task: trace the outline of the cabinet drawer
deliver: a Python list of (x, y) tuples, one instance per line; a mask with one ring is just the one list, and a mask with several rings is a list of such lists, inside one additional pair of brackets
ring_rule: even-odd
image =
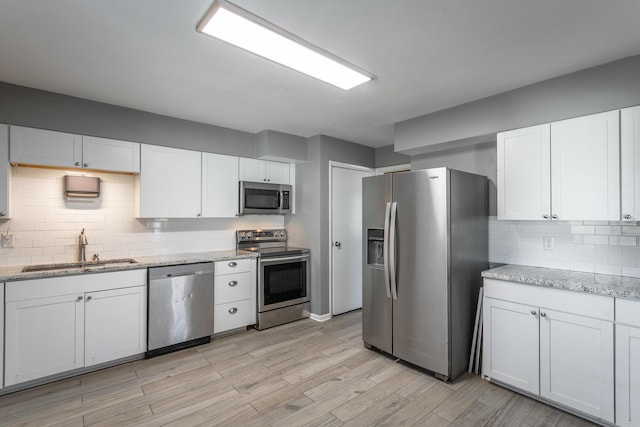
[(225, 304), (216, 304), (214, 308), (214, 333), (222, 332), (246, 326), (250, 324), (251, 315), (250, 310), (251, 305), (249, 300), (244, 300)]
[(636, 301), (616, 298), (615, 301), (615, 309), (616, 314), (615, 319), (617, 323), (622, 323), (634, 326), (640, 327), (640, 301)]
[(610, 321), (614, 321), (614, 298), (611, 297), (558, 289), (484, 278), (484, 296), (491, 298), (519, 303), (531, 306), (543, 308)]
[(215, 262), (215, 268), (214, 270), (216, 275), (228, 274), (242, 272), (247, 272), (251, 270), (251, 263), (256, 261), (248, 258), (249, 259), (239, 259), (233, 260), (219, 261)]
[(215, 277), (215, 285), (214, 304), (220, 304), (243, 300), (251, 298), (251, 292), (253, 285), (250, 272), (243, 272), (245, 273), (240, 273), (224, 275), (219, 275)]

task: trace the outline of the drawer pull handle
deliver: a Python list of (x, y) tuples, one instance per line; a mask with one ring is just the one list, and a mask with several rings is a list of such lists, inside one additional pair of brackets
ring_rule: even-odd
[(229, 267), (233, 267), (232, 268), (237, 266), (237, 263), (235, 262), (229, 262), (228, 265)]
[(235, 281), (230, 281), (228, 285), (231, 287), (233, 287), (237, 286), (238, 282), (234, 280)]
[(228, 310), (229, 314), (233, 314), (232, 315), (237, 313), (238, 311), (238, 309), (234, 307), (235, 308), (231, 308)]
[(78, 296), (76, 300), (77, 301), (82, 301), (83, 300), (83, 296)]
[(92, 296), (87, 296), (86, 300), (87, 302), (92, 300)]

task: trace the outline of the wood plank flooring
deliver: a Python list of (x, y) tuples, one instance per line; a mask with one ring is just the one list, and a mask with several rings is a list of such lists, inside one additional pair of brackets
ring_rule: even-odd
[(251, 331), (217, 339), (210, 344), (147, 360), (138, 361), (0, 397), (0, 425), (111, 426), (117, 425), (150, 426), (204, 426), (221, 425), (248, 426), (412, 426), (586, 426), (592, 424), (566, 413), (491, 384), (475, 376), (466, 374), (452, 384), (446, 384), (423, 372), (363, 347), (361, 339), (361, 312), (356, 310), (320, 324), (309, 319), (262, 331)]

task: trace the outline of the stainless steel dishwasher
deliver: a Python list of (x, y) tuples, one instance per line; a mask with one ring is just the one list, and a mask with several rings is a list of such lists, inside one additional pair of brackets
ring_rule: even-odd
[(200, 344), (210, 342), (213, 331), (214, 277), (214, 265), (213, 262), (149, 268), (148, 349), (145, 357), (151, 357)]

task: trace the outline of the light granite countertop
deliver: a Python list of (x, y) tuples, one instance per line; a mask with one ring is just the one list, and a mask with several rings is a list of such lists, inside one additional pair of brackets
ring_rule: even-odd
[(86, 268), (74, 268), (44, 271), (28, 272), (22, 272), (23, 266), (4, 267), (0, 268), (0, 282), (56, 277), (117, 271), (141, 269), (160, 266), (197, 263), (215, 261), (221, 261), (233, 259), (253, 258), (257, 258), (257, 253), (238, 250), (228, 250), (226, 251), (218, 251), (163, 255), (138, 257), (134, 258), (137, 263), (117, 263), (119, 264), (93, 266)]
[(482, 272), (482, 277), (544, 287), (615, 297), (640, 300), (640, 278), (587, 273), (528, 266), (510, 265), (504, 265)]

